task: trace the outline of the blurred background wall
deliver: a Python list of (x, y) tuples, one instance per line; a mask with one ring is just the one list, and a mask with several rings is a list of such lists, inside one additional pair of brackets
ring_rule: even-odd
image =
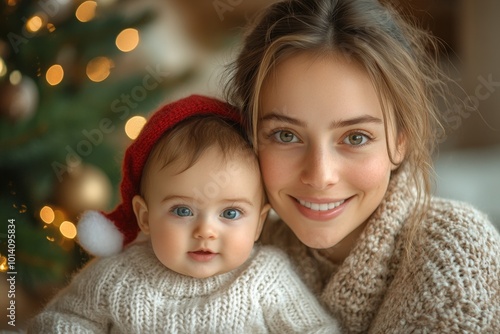
[[(89, 258), (75, 243), (75, 224), (82, 209), (111, 210), (117, 202), (123, 148), (133, 140), (148, 114), (160, 104), (194, 93), (221, 96), (221, 76), (225, 65), (234, 58), (241, 40), (243, 25), (260, 9), (273, 1), (267, 0), (151, 0), (143, 1), (99, 0), (93, 1), (73, 0), (1, 0), (0, 7), (0, 224), (0, 290), (2, 294), (11, 288), (6, 279), (9, 272), (15, 272), (15, 329), (7, 323), (4, 313), (11, 299), (0, 297), (0, 329), (22, 330), (28, 318), (38, 311)], [(468, 201), (488, 214), (500, 229), (500, 46), (500, 3), (496, 0), (401, 0), (394, 3), (398, 8), (442, 39), (447, 54), (441, 61), (462, 89), (453, 88), (464, 103), (450, 106), (445, 110), (447, 127), (436, 156), (437, 195)], [(8, 241), (15, 233), (15, 264), (8, 261)], [(9, 232), (9, 226), (15, 226), (15, 232)]]
[(462, 100), (462, 104), (454, 104), (443, 110), (447, 132), (443, 137), (436, 158), (437, 185), (436, 190), (438, 195), (468, 202), (487, 213), (494, 224), (500, 229), (500, 40), (498, 36), (500, 29), (500, 2), (493, 0), (474, 1), (470, 0), (453, 0), (439, 1), (421, 0), (404, 2), (412, 7), (414, 15), (447, 44), (449, 57), (443, 59), (443, 64), (461, 88), (455, 87), (455, 94)]

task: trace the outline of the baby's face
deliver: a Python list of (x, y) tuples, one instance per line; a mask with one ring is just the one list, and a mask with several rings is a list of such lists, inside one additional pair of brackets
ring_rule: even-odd
[(220, 153), (214, 149), (208, 149), (193, 166), (180, 173), (178, 164), (171, 164), (162, 169), (157, 166), (151, 167), (145, 196), (147, 200), (140, 224), (142, 231), (150, 235), (154, 251), (158, 259), (167, 267), (181, 274), (199, 278), (203, 278), (231, 271), (245, 262), (249, 256), (255, 241), (259, 236), (268, 207), (262, 208), (262, 192), (260, 176), (257, 164), (241, 156), (224, 163)]

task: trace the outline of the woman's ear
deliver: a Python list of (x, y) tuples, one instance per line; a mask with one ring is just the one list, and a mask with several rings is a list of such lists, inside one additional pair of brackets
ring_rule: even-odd
[(407, 146), (407, 142), (406, 137), (404, 133), (400, 132), (401, 133), (398, 133), (394, 152), (392, 152), (393, 156), (392, 159), (395, 164), (393, 165), (392, 170), (393, 170), (397, 169), (404, 160), (405, 156), (406, 156)]
[(140, 228), (143, 233), (148, 234), (149, 234), (149, 215), (147, 205), (145, 201), (140, 195), (137, 195), (133, 197), (132, 202), (133, 210), (136, 217), (136, 219)]
[(264, 223), (267, 217), (268, 213), (271, 208), (271, 205), (269, 204), (265, 204), (261, 210), (258, 226), (256, 230), (255, 240), (253, 241), (257, 241), (262, 231)]

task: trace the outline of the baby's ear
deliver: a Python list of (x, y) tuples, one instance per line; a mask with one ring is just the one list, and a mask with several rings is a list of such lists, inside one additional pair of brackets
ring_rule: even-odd
[(149, 234), (149, 214), (146, 202), (145, 201), (140, 195), (137, 195), (133, 197), (132, 202), (133, 210), (136, 217), (136, 219), (140, 228), (143, 233), (148, 234)]
[(259, 237), (262, 231), (264, 223), (266, 219), (270, 209), (271, 209), (271, 205), (269, 204), (265, 204), (261, 210), (260, 216), (259, 219), (259, 224), (256, 231), (255, 240), (256, 242)]

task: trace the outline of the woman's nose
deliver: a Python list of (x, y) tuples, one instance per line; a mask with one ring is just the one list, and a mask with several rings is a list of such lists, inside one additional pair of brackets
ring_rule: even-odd
[(217, 237), (216, 227), (214, 223), (209, 218), (205, 217), (200, 217), (197, 221), (197, 222), (196, 226), (193, 232), (193, 237), (197, 239), (216, 239)]
[(308, 149), (303, 162), (303, 169), (301, 175), (301, 181), (306, 184), (317, 190), (322, 190), (327, 189), (338, 182), (339, 178), (338, 171), (338, 159), (335, 158), (335, 153), (329, 148), (325, 146), (313, 146)]

